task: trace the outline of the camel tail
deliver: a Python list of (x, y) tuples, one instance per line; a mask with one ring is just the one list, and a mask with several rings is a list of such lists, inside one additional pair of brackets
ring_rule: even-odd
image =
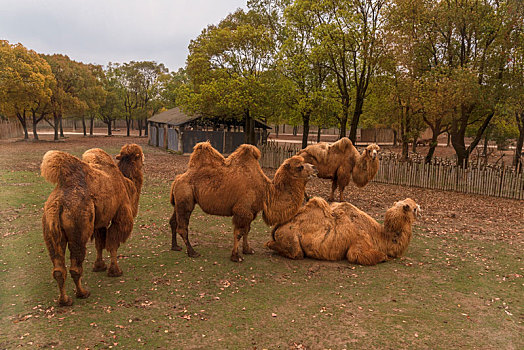
[(174, 180), (171, 186), (170, 195), (170, 202), (173, 207), (175, 206), (174, 188), (175, 186), (176, 180), (175, 178), (175, 182)]
[(75, 175), (80, 171), (87, 172), (87, 164), (76, 157), (61, 151), (48, 151), (43, 158), (41, 166), (41, 175), (49, 182), (53, 184), (65, 183), (69, 181), (74, 181)]
[(60, 222), (60, 214), (62, 210), (61, 205), (55, 203), (54, 205), (46, 206), (44, 209), (44, 214), (42, 218), (42, 223), (43, 229), (44, 239), (51, 255), (53, 256), (58, 255), (62, 255), (66, 252), (61, 252), (61, 246), (60, 242), (64, 239), (62, 230)]

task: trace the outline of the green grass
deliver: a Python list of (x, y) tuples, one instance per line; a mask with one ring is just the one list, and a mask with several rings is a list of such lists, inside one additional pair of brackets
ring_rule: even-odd
[[(51, 264), (43, 241), (40, 222), (43, 204), (52, 189), (36, 172), (14, 171), (4, 168), (0, 172), (0, 243), (0, 348), (30, 347), (81, 348), (202, 348), (259, 349), (292, 348), (301, 344), (313, 349), (372, 348), (523, 348), (522, 325), (523, 268), (521, 248), (503, 241), (477, 241), (470, 238), (426, 236), (417, 230), (405, 258), (370, 267), (350, 265), (346, 262), (292, 261), (273, 254), (262, 245), (270, 238), (270, 231), (259, 218), (253, 223), (250, 240), (257, 254), (246, 257), (242, 265), (228, 261), (232, 246), (231, 219), (205, 215), (198, 208), (192, 215), (190, 238), (201, 257), (192, 259), (184, 253), (169, 251), (171, 235), (168, 224), (170, 213), (168, 181), (146, 178), (133, 234), (127, 243), (120, 248), (122, 277), (114, 278), (90, 271), (96, 255), (93, 243), (88, 244), (89, 252), (84, 265), (84, 281), (92, 293), (88, 299), (75, 299), (72, 307), (59, 308), (55, 305), (58, 291), (51, 274)], [(73, 284), (69, 275), (66, 284), (68, 292), (73, 297)]]

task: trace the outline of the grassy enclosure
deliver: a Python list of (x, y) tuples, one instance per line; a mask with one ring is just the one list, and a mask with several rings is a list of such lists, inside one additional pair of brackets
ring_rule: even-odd
[[(190, 239), (201, 256), (195, 259), (170, 250), (170, 231), (168, 223), (172, 208), (169, 203), (169, 186), (175, 175), (185, 169), (187, 156), (172, 155), (145, 145), (146, 139), (116, 137), (91, 139), (78, 137), (59, 143), (42, 142), (36, 143), (8, 142), (0, 144), (0, 313), (0, 348), (31, 347), (60, 348), (206, 348), (255, 349), (432, 348), (523, 348), (524, 265), (522, 261), (523, 201), (503, 199), (371, 183), (363, 189), (351, 189), (347, 199), (381, 221), (386, 210), (394, 201), (410, 196), (423, 206), (424, 216), (414, 227), (414, 237), (405, 257), (371, 267), (313, 260), (293, 261), (274, 254), (263, 246), (272, 232), (258, 217), (253, 223), (249, 238), (256, 255), (247, 255), (241, 264), (229, 261), (233, 241), (231, 219), (206, 215), (197, 208), (190, 221)], [(78, 156), (95, 145), (114, 155), (126, 141), (141, 143), (146, 157), (145, 178), (138, 215), (132, 236), (119, 250), (123, 277), (111, 278), (104, 272), (95, 273), (90, 270), (96, 257), (95, 244), (89, 243), (83, 279), (92, 296), (86, 299), (75, 299), (72, 307), (56, 307), (58, 291), (51, 273), (52, 267), (42, 237), (41, 220), (43, 204), (53, 187), (39, 175), (39, 164), (46, 149), (62, 149)], [(327, 180), (316, 179), (307, 190), (312, 194), (325, 197), (330, 186)], [(73, 296), (73, 281), (68, 274), (66, 285), (69, 294)]]

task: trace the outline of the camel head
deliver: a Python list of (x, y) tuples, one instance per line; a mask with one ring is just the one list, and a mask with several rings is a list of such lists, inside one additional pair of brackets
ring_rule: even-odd
[(135, 163), (141, 167), (143, 166), (145, 159), (142, 149), (139, 145), (135, 144), (126, 144), (121, 148), (120, 153), (115, 158), (121, 162), (126, 161)]
[(378, 155), (379, 150), (380, 152), (380, 147), (376, 144), (370, 144), (372, 145), (367, 146), (365, 150), (364, 151), (364, 155), (367, 156), (371, 157), (374, 161)]
[(286, 172), (289, 175), (294, 178), (301, 179), (310, 179), (315, 176), (318, 172), (316, 168), (311, 163), (306, 163), (303, 157), (297, 155), (290, 158), (286, 159), (282, 165), (282, 167)]
[(395, 208), (397, 212), (402, 213), (401, 215), (408, 217), (409, 217), (411, 222), (413, 222), (421, 213), (421, 209), (419, 205), (413, 200), (410, 198), (406, 198), (405, 200), (399, 201), (395, 203), (393, 208), (391, 209)]

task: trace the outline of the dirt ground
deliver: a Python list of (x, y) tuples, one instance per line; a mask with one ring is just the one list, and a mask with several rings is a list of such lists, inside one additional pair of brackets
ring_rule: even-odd
[[(511, 244), (523, 244), (524, 222), (524, 201), (506, 199), (483, 196), (375, 183), (371, 183), (360, 190), (351, 184), (346, 190), (345, 199), (380, 221), (386, 210), (396, 201), (409, 197), (413, 199), (421, 206), (423, 214), (417, 224), (423, 234), (441, 236), (448, 239), (454, 236), (471, 236), (483, 240), (500, 240), (507, 241)], [(130, 137), (117, 136), (109, 137), (100, 136), (88, 137), (77, 135), (71, 135), (64, 141), (54, 142), (46, 135), (39, 141), (1, 140), (0, 146), (3, 150), (0, 162), (16, 162), (15, 169), (19, 170), (38, 171), (40, 163), (32, 160), (17, 159), (16, 154), (23, 149), (43, 154), (48, 150), (55, 149), (69, 151), (73, 148), (79, 152), (94, 147), (116, 147), (131, 142), (137, 143), (143, 146), (146, 155), (145, 172), (149, 178), (172, 180), (176, 175), (185, 171), (189, 157), (185, 155), (176, 155), (147, 145), (147, 138), (134, 136)], [(313, 179), (308, 185), (308, 193), (313, 196), (328, 197), (331, 186), (329, 180)], [(264, 169), (267, 175), (272, 177), (274, 170)]]

